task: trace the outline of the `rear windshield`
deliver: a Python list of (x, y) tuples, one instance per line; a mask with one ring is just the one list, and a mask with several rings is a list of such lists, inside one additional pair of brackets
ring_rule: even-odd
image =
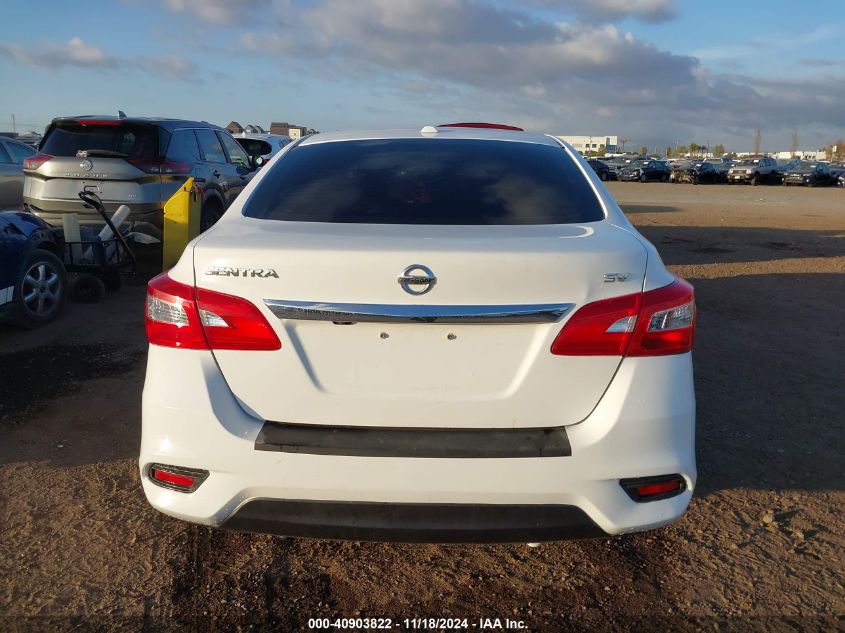
[(159, 156), (159, 128), (155, 126), (127, 123), (110, 124), (106, 125), (90, 124), (83, 125), (78, 123), (69, 122), (59, 124), (50, 131), (41, 146), (40, 151), (53, 156), (76, 156), (79, 151), (99, 150), (102, 155), (111, 155), (124, 158), (145, 158), (152, 159)]
[(580, 223), (601, 220), (604, 214), (596, 195), (577, 165), (561, 147), (518, 142), (446, 139), (402, 139), (331, 142), (296, 147), (274, 165), (262, 179), (245, 205), (243, 212), (249, 218), (290, 221), (340, 223), (457, 225), (508, 225)]

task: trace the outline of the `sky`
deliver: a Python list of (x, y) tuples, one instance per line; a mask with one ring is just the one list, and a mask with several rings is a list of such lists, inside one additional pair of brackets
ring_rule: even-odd
[(115, 113), (120, 109), (133, 116), (164, 116), (267, 126), (272, 121), (286, 121), (323, 131), (412, 127), (458, 121), (490, 121), (519, 125), (530, 131), (567, 135), (617, 135), (633, 147), (663, 148), (680, 144), (723, 145), (730, 151), (751, 150), (756, 128), (760, 128), (765, 151), (787, 150), (795, 132), (801, 149), (817, 149), (845, 135), (845, 0), (443, 0), (126, 0), (73, 2), (4, 0), (0, 34), (0, 131), (11, 131), (14, 113), (18, 131), (43, 128), (54, 116)]

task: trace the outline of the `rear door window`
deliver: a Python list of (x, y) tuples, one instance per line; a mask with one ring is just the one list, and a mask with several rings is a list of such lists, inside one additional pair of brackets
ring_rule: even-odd
[(153, 159), (159, 157), (159, 134), (157, 126), (132, 123), (124, 123), (117, 121), (109, 121), (105, 123), (71, 122), (60, 122), (48, 134), (41, 147), (41, 152), (55, 156), (76, 156), (78, 152), (95, 150), (102, 156), (111, 155), (122, 158), (130, 158)]
[(177, 162), (192, 163), (201, 160), (197, 140), (193, 129), (181, 129), (173, 131), (167, 150), (167, 159)]
[(262, 179), (244, 206), (244, 215), (261, 219), (312, 222), (392, 224), (475, 225), (565, 224), (597, 221), (604, 218), (604, 212), (596, 195), (577, 163), (560, 146), (491, 140), (436, 139), (389, 139), (316, 143), (297, 147), (287, 153)]
[(205, 128), (196, 130), (196, 134), (202, 152), (206, 161), (214, 163), (227, 163), (226, 155), (218, 137), (214, 130)]
[(219, 136), (224, 146), (229, 158), (229, 162), (237, 166), (244, 167), (250, 167), (250, 162), (249, 157), (238, 142), (226, 134), (220, 133)]

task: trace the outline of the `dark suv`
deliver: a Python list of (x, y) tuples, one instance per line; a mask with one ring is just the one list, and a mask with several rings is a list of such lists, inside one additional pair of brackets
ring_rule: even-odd
[(29, 210), (52, 224), (61, 224), (62, 213), (78, 212), (80, 223), (101, 224), (103, 219), (93, 210), (85, 208), (77, 194), (82, 190), (92, 191), (100, 197), (110, 212), (125, 203), (132, 209), (129, 218), (137, 230), (144, 224), (162, 228), (164, 204), (190, 176), (194, 177), (202, 196), (202, 231), (211, 226), (222, 214), (253, 176), (257, 168), (256, 162), (226, 130), (208, 123), (173, 119), (82, 116), (53, 119), (38, 147), (38, 153), (24, 160), (25, 176), (23, 198)]
[(619, 176), (619, 180), (626, 181), (636, 181), (645, 182), (657, 180), (667, 182), (670, 174), (670, 170), (666, 163), (662, 161), (652, 159), (646, 160), (633, 161), (623, 168)]

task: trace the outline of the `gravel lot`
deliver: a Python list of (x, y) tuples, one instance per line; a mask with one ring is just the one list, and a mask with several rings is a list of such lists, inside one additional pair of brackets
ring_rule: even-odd
[(236, 630), (268, 624), (280, 630), (304, 630), (311, 616), (379, 616), (395, 618), (434, 616), (511, 618), (524, 621), (530, 631), (597, 630), (842, 631), (845, 614), (845, 483), (842, 440), (845, 403), (845, 190), (609, 183), (611, 190), (637, 227), (657, 246), (670, 268), (695, 283), (700, 313), (695, 365), (698, 405), (699, 484), (688, 514), (667, 529), (606, 540), (552, 543), (533, 550), (523, 545), (440, 546), (313, 541), (221, 532), (186, 524), (154, 512), (143, 499), (136, 466), (145, 351), (142, 317), (143, 283), (140, 279), (98, 305), (69, 304), (62, 319), (42, 330), (27, 332), (0, 325), (0, 630), (161, 630), (180, 624), (196, 630)]

